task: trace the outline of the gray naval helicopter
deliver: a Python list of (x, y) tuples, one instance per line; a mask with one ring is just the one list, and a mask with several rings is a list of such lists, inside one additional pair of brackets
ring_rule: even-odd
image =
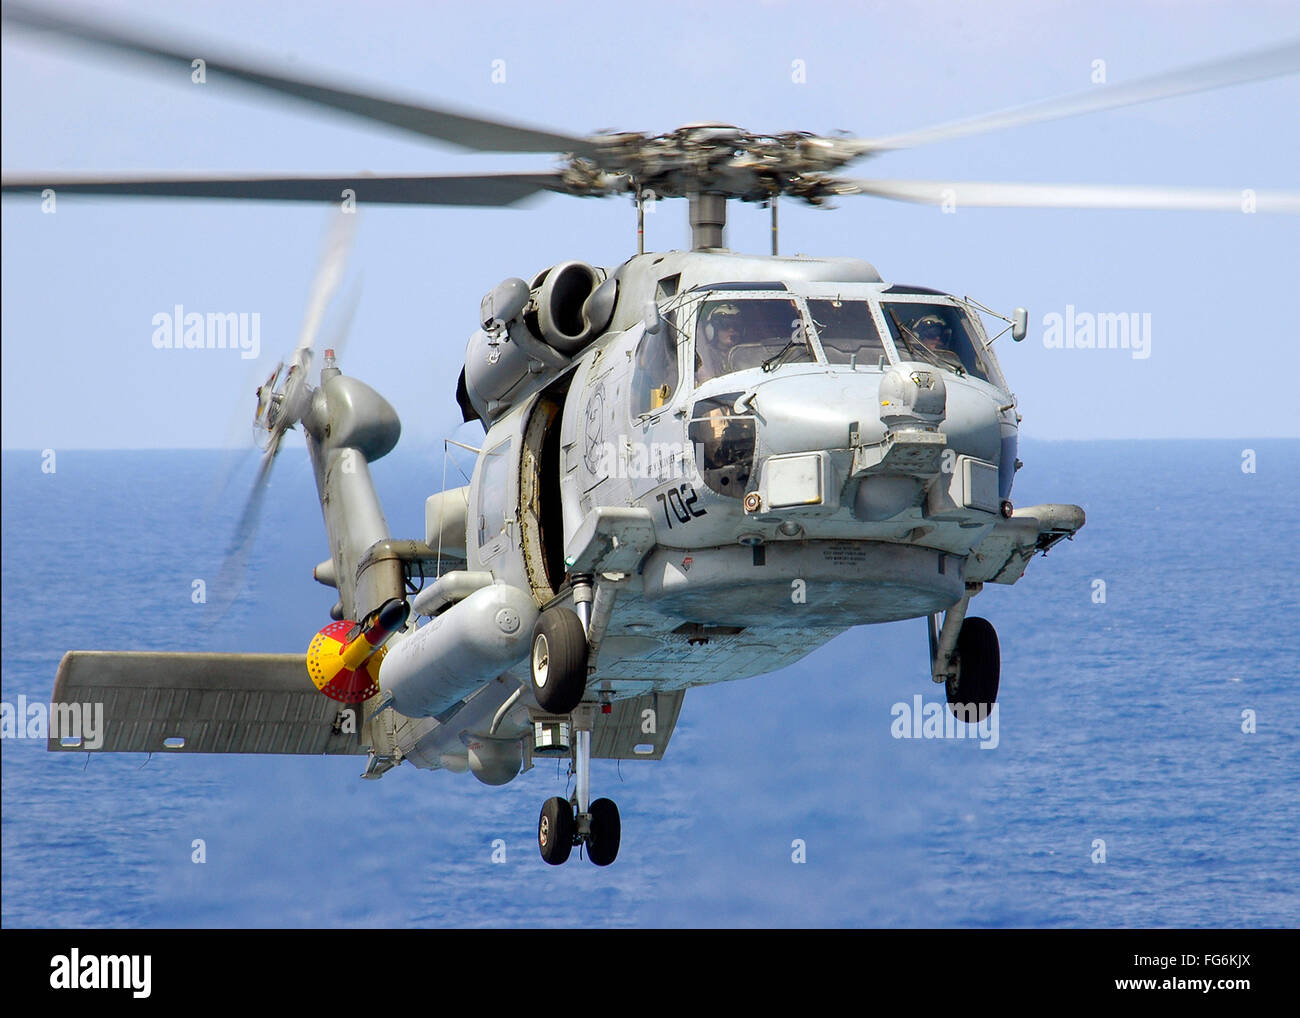
[[(346, 239), (337, 233), (326, 254), (300, 346), (259, 390), (255, 421), (267, 448), (251, 505), (256, 503), (286, 429), (301, 427), (313, 465), (330, 552), (313, 575), (339, 594), (331, 618), (302, 655), (68, 652), (57, 671), (54, 704), (105, 703), (104, 752), (363, 754), (365, 778), (378, 778), (403, 761), (504, 785), (545, 757), (570, 758), (576, 792), (544, 803), (537, 838), (544, 861), (560, 865), (579, 844), (596, 865), (611, 864), (620, 849), (620, 812), (609, 798), (591, 799), (592, 759), (661, 759), (689, 688), (783, 669), (853, 626), (913, 618), (927, 620), (929, 673), (962, 723), (980, 721), (998, 698), (1001, 650), (992, 624), (968, 611), (985, 583), (1015, 584), (1030, 561), (1085, 525), (1078, 505), (1012, 506), (1020, 415), (975, 302), (933, 289), (886, 282), (866, 260), (777, 255), (777, 202), (863, 194), (929, 203), (1238, 210), (1240, 191), (844, 179), (831, 174), (853, 160), (898, 148), (1296, 71), (1300, 48), (1293, 45), (889, 139), (752, 134), (727, 125), (692, 125), (664, 135), (569, 136), (345, 90), (232, 60), (207, 60), (208, 73), (475, 150), (566, 154), (555, 172), (438, 176), (6, 179), (4, 191), (335, 202), (349, 189), (357, 202), (507, 206), (542, 190), (583, 197), (631, 194), (642, 217), (647, 198), (688, 200), (692, 249), (635, 255), (614, 268), (567, 260), (527, 278), (508, 278), (483, 298), (455, 393), (465, 419), (485, 428), (470, 484), (428, 496), (425, 533), (416, 539), (391, 535), (368, 467), (397, 444), (401, 426), (390, 404), (325, 353), (316, 385), (310, 380), (318, 310), (337, 284)], [(8, 23), (150, 59), (188, 76), (193, 49), (15, 7), (5, 9)], [(767, 203), (772, 213), (772, 255), (735, 254), (723, 244), (728, 200)], [(1300, 194), (1259, 193), (1258, 211), (1300, 212)], [(1005, 319), (1015, 341), (1024, 338), (1028, 315), (1021, 308)], [(50, 737), (50, 750), (83, 750), (79, 739)]]

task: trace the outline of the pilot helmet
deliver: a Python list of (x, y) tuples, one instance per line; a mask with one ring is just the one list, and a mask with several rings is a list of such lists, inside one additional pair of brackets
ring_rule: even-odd
[(913, 325), (913, 333), (921, 340), (937, 338), (946, 345), (951, 331), (947, 324), (941, 316), (932, 312), (919, 317)]
[[(740, 309), (736, 304), (724, 303), (716, 306), (708, 314), (705, 327), (705, 337), (711, 342), (716, 338), (718, 325), (727, 324), (739, 327), (740, 323)], [(732, 319), (728, 322), (724, 322), (725, 319)]]

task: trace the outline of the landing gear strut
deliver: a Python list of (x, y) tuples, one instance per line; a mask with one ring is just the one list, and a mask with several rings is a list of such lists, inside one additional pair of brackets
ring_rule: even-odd
[[(585, 845), (588, 858), (599, 867), (614, 863), (620, 847), (621, 823), (617, 804), (606, 798), (590, 801), (591, 738), (597, 704), (582, 702), (613, 602), (614, 587), (594, 584), (591, 574), (571, 574), (574, 609), (559, 605), (542, 612), (535, 625), (531, 659), (532, 690), (541, 710), (556, 716), (569, 715), (573, 735), (572, 752), (576, 788), (570, 801), (555, 797), (546, 802), (539, 817), (538, 844), (543, 860), (554, 866), (567, 861), (574, 845)], [(558, 716), (548, 722), (537, 722), (538, 731), (549, 728), (545, 739), (537, 735), (536, 752), (565, 752), (569, 726)], [(566, 732), (559, 743), (551, 741), (555, 732)]]
[(980, 584), (970, 584), (965, 596), (945, 614), (942, 628), (937, 627), (937, 616), (929, 616), (928, 623), (933, 681), (945, 683), (949, 711), (959, 720), (972, 723), (983, 721), (996, 703), (1000, 678), (1000, 649), (995, 629), (988, 620), (978, 617), (965, 617), (970, 597), (980, 589)]
[(620, 847), (621, 823), (618, 808), (612, 800), (605, 798), (590, 801), (591, 734), (595, 705), (581, 705), (573, 714), (574, 736), (573, 752), (576, 781), (575, 793), (571, 801), (555, 797), (546, 802), (539, 817), (538, 844), (543, 860), (554, 866), (567, 861), (574, 846), (585, 844), (588, 858), (597, 866), (606, 866), (615, 861)]

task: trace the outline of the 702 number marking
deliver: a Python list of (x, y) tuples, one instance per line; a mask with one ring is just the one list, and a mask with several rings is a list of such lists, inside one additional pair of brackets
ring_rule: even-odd
[[(683, 484), (678, 488), (656, 494), (657, 499), (663, 506), (667, 525), (670, 530), (674, 526), (673, 517), (675, 516), (678, 524), (688, 523), (691, 519), (700, 517), (707, 514), (707, 510), (694, 506), (699, 497), (691, 484)], [(669, 512), (670, 506), (672, 511), (671, 516)]]

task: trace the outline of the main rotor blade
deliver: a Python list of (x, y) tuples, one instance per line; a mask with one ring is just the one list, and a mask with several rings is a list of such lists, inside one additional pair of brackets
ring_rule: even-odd
[(501, 173), (468, 175), (296, 176), (157, 177), (79, 176), (58, 178), (6, 177), (0, 184), (4, 193), (41, 192), (47, 188), (72, 194), (99, 195), (341, 202), (346, 188), (352, 191), (357, 203), (507, 207), (543, 190), (564, 191), (563, 178), (559, 173)]
[(841, 181), (837, 193), (869, 195), (916, 203), (962, 207), (1024, 207), (1170, 210), (1289, 213), (1300, 214), (1300, 191), (1256, 191), (1220, 188), (1180, 188), (1112, 185), (1039, 184), (1029, 183), (860, 179)]
[(2, 11), (5, 22), (137, 56), (158, 60), (183, 71), (188, 81), (195, 58), (204, 60), (207, 72), (228, 76), (248, 85), (262, 88), (373, 122), (379, 122), (469, 150), (497, 152), (587, 153), (592, 149), (586, 139), (456, 112), (447, 109), (335, 87), (328, 84), (284, 76), (271, 69), (219, 57), (206, 46), (184, 45), (124, 32), (100, 23), (65, 18), (26, 6), (5, 4)]
[(864, 139), (859, 143), (862, 154), (906, 148), (1040, 122), (1058, 119), (1300, 72), (1300, 41), (1294, 40), (1279, 46), (1246, 53), (1108, 87), (1100, 87), (1066, 96), (876, 139)]

